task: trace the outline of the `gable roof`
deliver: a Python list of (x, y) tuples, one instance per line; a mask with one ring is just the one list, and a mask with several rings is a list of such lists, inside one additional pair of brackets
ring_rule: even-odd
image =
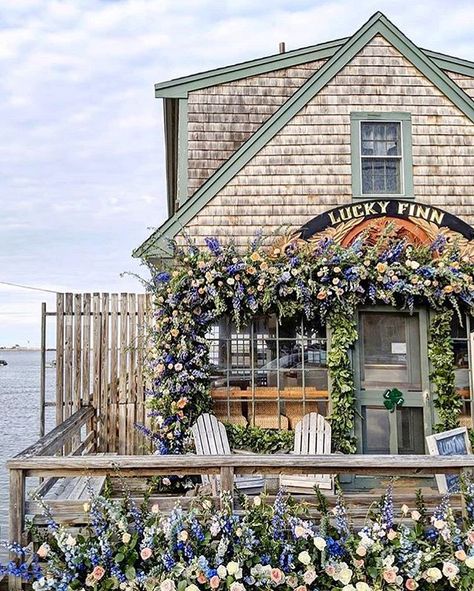
[[(189, 92), (220, 84), (240, 80), (244, 78), (304, 64), (330, 58), (351, 38), (346, 37), (339, 39), (264, 57), (177, 78), (155, 84), (155, 97), (160, 98), (186, 98)], [(427, 49), (420, 50), (430, 58), (442, 69), (461, 74), (474, 77), (474, 62)]]
[(346, 40), (326, 63), (318, 70), (266, 121), (176, 212), (133, 253), (133, 257), (171, 256), (169, 239), (173, 238), (292, 118), (376, 35), (380, 34), (402, 54), (456, 106), (474, 123), (474, 101), (443, 72), (430, 57), (415, 45), (381, 13), (377, 12), (351, 37)]

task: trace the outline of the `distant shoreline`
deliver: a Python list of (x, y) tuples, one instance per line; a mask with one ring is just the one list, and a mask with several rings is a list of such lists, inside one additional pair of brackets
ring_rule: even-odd
[[(33, 347), (35, 348), (20, 347), (16, 348), (0, 347), (0, 355), (2, 351), (3, 352), (40, 352), (41, 350), (38, 346), (38, 348)], [(48, 349), (46, 350), (50, 350), (52, 349)]]

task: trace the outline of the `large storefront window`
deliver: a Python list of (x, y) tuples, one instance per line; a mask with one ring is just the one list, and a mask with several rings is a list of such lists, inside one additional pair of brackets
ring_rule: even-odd
[(326, 416), (328, 399), (327, 362), (327, 346), (325, 329), (294, 321), (277, 321), (275, 316), (256, 318), (251, 325), (240, 331), (226, 318), (221, 320), (218, 325), (213, 326), (208, 337), (211, 344), (211, 362), (213, 366), (213, 374), (211, 378), (211, 392), (214, 402), (214, 412), (221, 420), (239, 424), (291, 430), (305, 413), (316, 411)]
[(461, 426), (472, 427), (472, 392), (470, 380), (470, 361), (471, 355), (469, 339), (472, 321), (469, 317), (465, 318), (462, 327), (456, 314), (453, 319), (452, 330), (452, 334), (454, 353), (455, 375), (455, 383), (456, 389), (463, 402), (461, 413)]

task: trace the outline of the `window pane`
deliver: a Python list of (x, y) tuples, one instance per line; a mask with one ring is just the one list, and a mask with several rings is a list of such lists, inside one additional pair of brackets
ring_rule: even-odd
[(397, 409), (397, 428), (398, 450), (398, 454), (425, 454), (424, 433), (423, 408), (419, 407), (403, 407)]
[(364, 446), (364, 453), (371, 454), (390, 454), (390, 432), (389, 413), (384, 407), (370, 407), (366, 406), (362, 408), (364, 438), (363, 436)]
[(401, 191), (400, 174), (400, 159), (362, 158), (362, 192), (365, 194), (399, 194)]
[(400, 123), (392, 122), (387, 123), (371, 122), (361, 122), (361, 151), (362, 155), (379, 156), (401, 156), (400, 127)]
[(420, 349), (418, 315), (411, 316), (407, 314), (363, 312), (361, 325), (363, 336), (363, 354), (361, 358), (361, 370), (362, 384), (365, 389), (383, 389), (396, 386), (413, 390), (421, 389)]

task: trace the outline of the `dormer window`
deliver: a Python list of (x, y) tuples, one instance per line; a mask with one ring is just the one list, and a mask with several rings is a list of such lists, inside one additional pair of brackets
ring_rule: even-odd
[(360, 197), (367, 198), (381, 196), (404, 197), (413, 197), (411, 142), (411, 118), (409, 113), (358, 113), (351, 113), (352, 157), (352, 181), (354, 197)]

